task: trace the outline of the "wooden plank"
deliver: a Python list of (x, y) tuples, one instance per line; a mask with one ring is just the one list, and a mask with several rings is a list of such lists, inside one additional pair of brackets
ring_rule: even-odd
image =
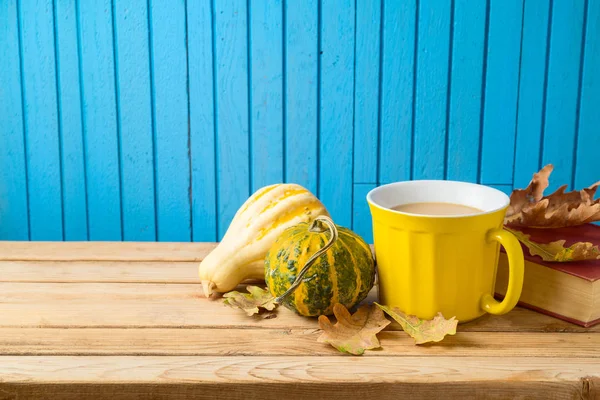
[(442, 179), (446, 176), (447, 114), (447, 103), (449, 91), (450, 55), (452, 2), (445, 0), (420, 0), (419, 5), (419, 13), (417, 47), (414, 124), (414, 157), (412, 165), (412, 178), (417, 179)]
[(64, 240), (88, 240), (86, 187), (85, 166), (85, 156), (83, 140), (83, 128), (81, 94), (80, 56), (78, 52), (78, 34), (76, 4), (75, 0), (58, 0), (54, 2), (56, 42), (57, 75), (61, 153), (62, 180), (68, 184), (62, 184), (62, 191), (64, 235)]
[(63, 240), (62, 217), (61, 175), (58, 114), (53, 8), (53, 1), (47, 0), (20, 2), (19, 10), (21, 46), (23, 104), (27, 169), (27, 182), (29, 195), (30, 240)]
[(133, 3), (122, 0), (117, 0), (113, 3), (117, 84), (117, 99), (119, 108), (120, 156), (122, 180), (123, 240), (152, 241), (156, 240), (156, 231), (154, 191), (152, 112), (148, 27), (148, 9), (146, 0), (138, 0)]
[(512, 185), (508, 184), (501, 185), (489, 184), (491, 185), (486, 185), (495, 188), (501, 191), (510, 196), (510, 193), (511, 195), (513, 189)]
[(346, 0), (341, 2), (323, 1), (321, 8), (320, 91), (319, 164), (319, 179), (318, 196), (326, 207), (337, 224), (347, 227), (351, 226), (352, 206), (350, 199), (352, 199), (353, 165), (352, 155), (353, 147), (354, 82), (355, 4), (354, 0)]
[(0, 33), (0, 51), (3, 55), (2, 66), (0, 70), (0, 117), (0, 142), (2, 146), (0, 153), (0, 169), (2, 176), (0, 183), (0, 239), (21, 240), (29, 240), (29, 223), (26, 167), (21, 84), (21, 72), (17, 2), (0, 2)]
[(547, 400), (549, 391), (554, 398), (592, 399), (598, 392), (598, 378), (583, 378), (577, 383), (528, 382), (514, 381), (509, 382), (439, 383), (428, 384), (396, 382), (384, 382), (373, 384), (358, 381), (314, 384), (306, 385), (274, 382), (252, 383), (203, 383), (199, 385), (187, 383), (162, 383), (158, 384), (138, 383), (99, 384), (90, 382), (61, 384), (35, 384), (7, 383), (2, 385), (0, 390), (11, 400), (19, 398), (58, 398), (66, 400), (77, 400), (88, 397), (110, 400), (156, 398), (198, 399), (217, 396), (232, 399), (246, 399), (277, 400), (283, 397), (290, 399), (323, 398), (338, 400), (373, 398), (382, 399), (395, 399), (403, 395), (412, 399), (453, 398), (471, 398), (475, 395), (477, 399), (520, 398)]
[(469, 0), (454, 0), (454, 16), (452, 50), (451, 78), (449, 103), (447, 179), (473, 182), (477, 182), (480, 138), (481, 104), (483, 75), (485, 30), (486, 20), (486, 1), (473, 2)]
[(155, 178), (157, 226), (157, 239), (161, 241), (191, 241), (190, 183), (188, 99), (186, 32), (185, 27), (186, 15), (185, 2), (169, 4), (162, 1), (150, 0), (150, 27), (151, 43), (154, 126)]
[(250, 98), (251, 176), (251, 191), (253, 192), (264, 186), (284, 181), (283, 138), (283, 21), (282, 0), (276, 0), (267, 2), (260, 0), (249, 0), (249, 7), (249, 65), (251, 94)]
[(6, 260), (19, 261), (23, 260), (48, 261), (72, 261), (77, 260), (102, 261), (200, 261), (215, 247), (215, 243), (176, 243), (163, 242), (155, 243), (133, 242), (122, 243), (118, 242), (67, 242), (63, 243), (51, 242), (40, 242), (32, 243), (17, 241), (0, 241), (0, 260)]
[(485, 83), (485, 95), (481, 152), (481, 166), (480, 175), (482, 183), (499, 184), (511, 184), (514, 158), (514, 149), (517, 109), (519, 68), (521, 35), (523, 8), (523, 0), (491, 1), (489, 13), (489, 27)]
[[(94, 393), (95, 398), (124, 398), (139, 397), (139, 392), (119, 392), (115, 390), (126, 385), (148, 393), (151, 385), (153, 396), (160, 390), (186, 398), (208, 393), (217, 393), (223, 397), (237, 394), (236, 397), (277, 398), (295, 396), (340, 399), (373, 397), (390, 399), (405, 396), (427, 399), (441, 396), (463, 398), (475, 395), (479, 398), (511, 398), (518, 396), (536, 399), (547, 399), (549, 391), (557, 398), (595, 398), (599, 384), (598, 359), (583, 359), (508, 357), (504, 358), (478, 357), (462, 358), (459, 364), (453, 357), (353, 357), (350, 368), (348, 358), (339, 356), (259, 357), (228, 356), (222, 357), (126, 356), (60, 356), (56, 357), (34, 356), (2, 356), (0, 360), (0, 390), (13, 398), (23, 398), (42, 393), (47, 396), (66, 398)], [(194, 392), (192, 388), (203, 389)]]
[(353, 179), (355, 183), (377, 183), (379, 120), (380, 69), (381, 63), (380, 55), (381, 43), (382, 0), (357, 0), (356, 5), (356, 52), (355, 56), (354, 135), (354, 174)]
[(216, 105), (217, 127), (217, 158), (218, 240), (222, 238), (235, 214), (239, 208), (250, 195), (249, 175), (248, 76), (247, 21), (247, 3), (233, 0), (214, 2), (215, 28), (214, 38), (215, 46)]
[[(8, 282), (0, 284), (0, 326), (9, 327), (194, 327), (244, 327), (293, 329), (298, 328), (317, 328), (316, 320), (299, 316), (285, 308), (281, 308), (276, 319), (249, 318), (243, 313), (223, 305), (221, 299), (205, 299), (200, 284), (108, 283), (27, 283)], [(485, 316), (473, 322), (459, 326), (459, 331), (568, 332), (600, 332), (600, 325), (590, 328), (584, 328), (523, 309), (516, 309), (504, 316)], [(372, 302), (378, 298), (374, 289), (366, 301)], [(399, 329), (396, 324), (391, 329)]]
[(217, 241), (217, 225), (215, 146), (214, 81), (215, 77), (213, 68), (214, 56), (213, 52), (214, 28), (211, 1), (187, 1), (187, 33), (188, 59), (190, 143), (192, 221), (192, 241)]
[(575, 166), (573, 188), (578, 189), (587, 187), (599, 179), (597, 168), (593, 167), (597, 162), (597, 152), (594, 150), (600, 148), (600, 136), (597, 131), (600, 126), (600, 114), (597, 109), (600, 102), (600, 81), (597, 76), (600, 69), (600, 29), (600, 2), (594, 1), (588, 1), (587, 18), (587, 27), (586, 31), (581, 86), (580, 112), (578, 124), (577, 155)]
[(378, 183), (387, 183), (410, 179), (412, 156), (413, 103), (415, 50), (415, 41), (417, 4), (415, 0), (401, 2), (393, 1), (385, 1), (383, 7), (383, 33), (381, 82), (381, 109), (380, 113), (381, 123), (379, 157), (379, 170)]
[(533, 174), (540, 169), (541, 141), (545, 87), (547, 47), (550, 2), (537, 3), (530, 1), (525, 1), (524, 8), (520, 76), (517, 129), (515, 149), (514, 178), (514, 184), (516, 188), (525, 188), (531, 180)]
[(306, 0), (302, 1), (284, 1), (284, 43), (285, 49), (284, 64), (285, 86), (284, 90), (285, 108), (284, 112), (285, 146), (285, 174), (284, 179), (288, 182), (300, 184), (315, 194), (317, 193), (317, 171), (318, 159), (317, 155), (318, 103), (318, 16), (318, 0)]
[(572, 173), (574, 166), (574, 151), (577, 117), (578, 100), (584, 12), (584, 6), (585, 0), (553, 1), (552, 8), (550, 44), (548, 60), (546, 103), (544, 127), (542, 165), (553, 163), (554, 171), (547, 191), (550, 192), (564, 184), (572, 185)]
[(353, 192), (354, 196), (353, 205), (353, 220), (352, 229), (364, 239), (368, 243), (373, 243), (372, 219), (366, 197), (368, 192), (377, 186), (374, 184), (354, 184), (354, 188)]
[(83, 6), (77, 2), (79, 36), (79, 48), (81, 60), (81, 87), (87, 193), (89, 240), (122, 240), (120, 165), (115, 84), (112, 12), (112, 1), (104, 0)]
[[(189, 356), (298, 356), (314, 355), (325, 356), (340, 354), (332, 346), (316, 342), (321, 333), (318, 328), (306, 329), (101, 329), (94, 328), (74, 329), (20, 328), (0, 328), (0, 355), (41, 355), (52, 356), (75, 355), (105, 355), (168, 356), (172, 355)], [(600, 358), (597, 350), (600, 345), (600, 333), (578, 334), (553, 333), (459, 332), (453, 336), (446, 337), (442, 342), (425, 346), (416, 346), (412, 338), (404, 332), (387, 330), (378, 334), (382, 348), (375, 351), (367, 351), (363, 356), (380, 357), (384, 356), (457, 357), (535, 357), (541, 358), (558, 357), (569, 359), (576, 358)]]
[(131, 261), (127, 262), (115, 261), (0, 261), (0, 268), (1, 272), (0, 282), (60, 282), (64, 283), (89, 282), (128, 282), (149, 283), (198, 283), (198, 261)]

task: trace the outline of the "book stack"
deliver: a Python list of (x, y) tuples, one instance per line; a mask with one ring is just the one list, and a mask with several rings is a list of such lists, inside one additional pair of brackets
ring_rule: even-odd
[[(525, 264), (524, 282), (519, 305), (586, 327), (600, 323), (600, 260), (575, 261), (571, 262), (545, 262), (538, 256), (531, 256), (529, 250), (523, 245)], [(519, 230), (531, 236), (530, 239), (538, 243), (547, 243), (561, 239), (566, 240), (565, 248), (577, 242), (590, 242), (596, 245), (600, 245), (600, 225), (586, 224), (581, 226), (547, 229), (518, 228)], [(496, 294), (500, 299), (505, 295), (509, 273), (508, 268), (508, 261), (505, 253), (501, 250), (499, 260), (496, 284)]]

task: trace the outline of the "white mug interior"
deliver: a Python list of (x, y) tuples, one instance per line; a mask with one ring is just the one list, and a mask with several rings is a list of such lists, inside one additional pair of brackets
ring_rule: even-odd
[[(496, 212), (508, 206), (510, 201), (509, 197), (501, 191), (488, 186), (466, 182), (442, 180), (413, 180), (386, 184), (373, 189), (367, 195), (367, 201), (374, 206), (403, 214), (416, 215), (408, 212), (393, 210), (391, 208), (407, 204), (431, 202), (460, 204), (482, 210), (471, 215), (478, 215)], [(454, 215), (435, 215), (417, 214), (421, 216), (428, 216), (438, 218), (451, 218), (462, 217), (472, 214)]]

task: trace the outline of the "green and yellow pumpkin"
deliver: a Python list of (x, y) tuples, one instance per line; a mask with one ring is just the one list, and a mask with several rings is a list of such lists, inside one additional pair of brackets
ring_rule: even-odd
[(326, 246), (332, 236), (337, 237), (329, 249), (317, 258), (307, 270), (298, 287), (281, 301), (287, 307), (304, 316), (332, 315), (334, 304), (341, 303), (349, 309), (363, 300), (374, 285), (375, 267), (372, 253), (368, 245), (360, 236), (348, 229), (334, 225), (328, 217), (319, 217), (310, 223), (300, 223), (285, 230), (275, 242), (267, 254), (265, 261), (265, 279), (270, 293), (276, 298), (283, 295), (292, 285), (303, 268), (312, 256)]

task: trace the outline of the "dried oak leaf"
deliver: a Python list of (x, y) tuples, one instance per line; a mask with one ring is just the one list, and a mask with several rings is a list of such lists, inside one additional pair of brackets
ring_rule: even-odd
[(600, 220), (600, 199), (594, 200), (595, 193), (600, 185), (600, 181), (587, 188), (577, 191), (565, 192), (567, 185), (563, 185), (553, 193), (547, 196), (543, 196), (543, 192), (549, 185), (548, 179), (554, 167), (550, 163), (537, 173), (533, 177), (527, 188), (514, 190), (510, 197), (510, 203), (504, 221), (506, 225), (518, 227), (554, 228), (579, 225)]
[(269, 311), (276, 309), (277, 305), (274, 301), (274, 297), (270, 294), (268, 290), (255, 286), (247, 286), (246, 289), (249, 293), (243, 293), (234, 291), (224, 294), (224, 304), (234, 308), (238, 308), (244, 311), (249, 316), (259, 313), (261, 307)]
[(458, 322), (454, 317), (446, 320), (440, 312), (431, 320), (422, 320), (415, 316), (405, 314), (397, 308), (393, 308), (375, 303), (380, 308), (387, 314), (400, 324), (405, 332), (409, 334), (414, 339), (416, 344), (421, 344), (431, 342), (438, 342), (444, 339), (445, 335), (455, 335)]
[(333, 311), (338, 322), (333, 326), (328, 317), (323, 315), (318, 318), (319, 327), (324, 331), (318, 339), (318, 342), (330, 344), (341, 352), (357, 355), (362, 355), (366, 349), (375, 349), (381, 347), (376, 334), (385, 328), (390, 322), (381, 310), (375, 306), (363, 305), (352, 316), (343, 304), (334, 304)]
[(546, 244), (534, 242), (530, 239), (530, 235), (524, 233), (516, 230), (507, 229), (517, 237), (519, 241), (527, 247), (531, 255), (536, 255), (541, 257), (544, 261), (553, 262), (565, 262), (600, 259), (600, 248), (589, 242), (578, 242), (568, 247), (564, 248), (565, 240), (554, 241)]

